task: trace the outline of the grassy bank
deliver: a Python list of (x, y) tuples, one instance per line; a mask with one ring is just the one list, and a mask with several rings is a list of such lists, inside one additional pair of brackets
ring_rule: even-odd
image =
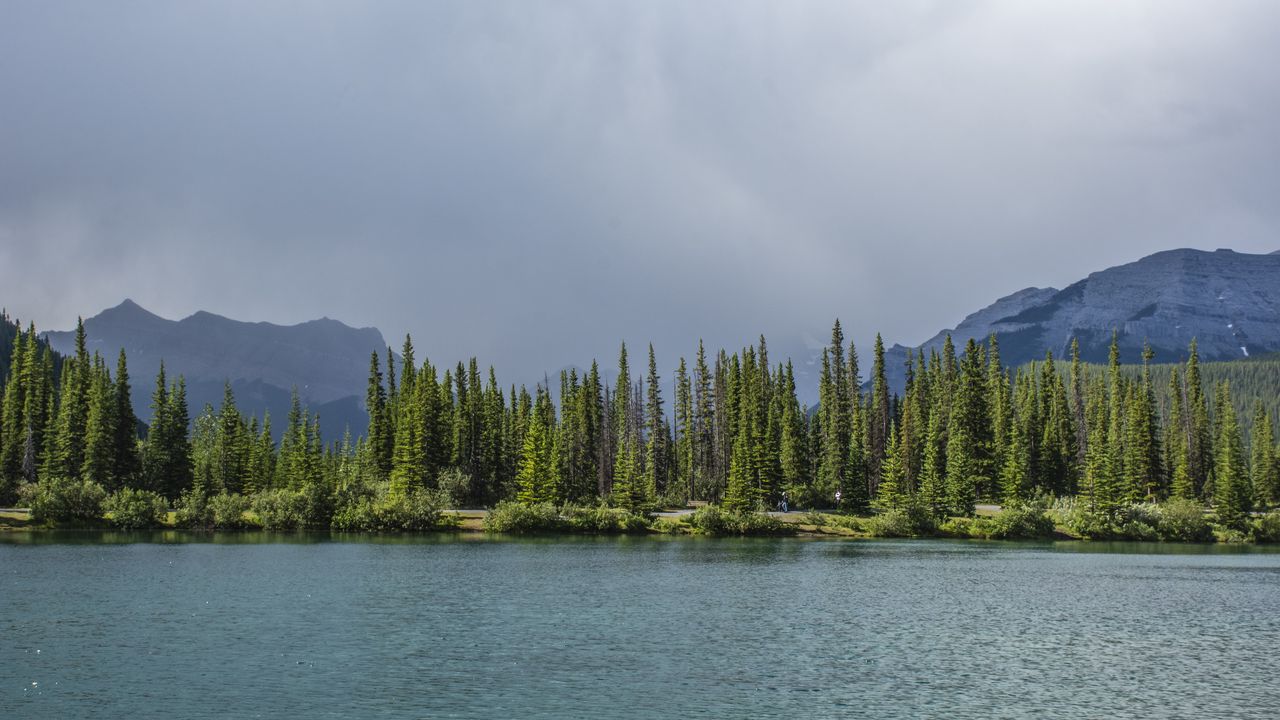
[(690, 512), (656, 513), (597, 506), (503, 503), (490, 510), (451, 510), (408, 506), (371, 504), (360, 513), (328, 528), (308, 527), (287, 519), (288, 512), (265, 518), (252, 508), (229, 507), (237, 515), (191, 524), (191, 508), (168, 509), (124, 508), (104, 513), (95, 520), (79, 519), (59, 523), (35, 518), (26, 510), (0, 511), (0, 530), (85, 529), (323, 530), (362, 533), (436, 531), (522, 535), (683, 535), (761, 537), (803, 536), (841, 538), (938, 538), (998, 540), (1070, 540), (1280, 544), (1280, 511), (1252, 516), (1230, 525), (1222, 523), (1195, 503), (1138, 504), (1101, 516), (1072, 501), (1060, 501), (1052, 506), (1037, 505), (991, 510), (973, 517), (933, 518), (914, 509), (898, 509), (865, 516), (814, 511), (783, 513), (732, 513), (716, 506), (704, 506)]

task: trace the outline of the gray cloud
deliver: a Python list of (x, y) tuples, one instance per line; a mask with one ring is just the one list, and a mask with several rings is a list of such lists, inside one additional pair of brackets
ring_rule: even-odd
[(0, 304), (57, 329), (129, 295), (159, 314), (177, 318), (201, 308), (243, 319), (295, 322), (322, 315), (381, 328), (390, 339), (411, 331), (421, 352), (443, 363), (474, 353), (522, 382), (595, 356), (610, 364), (618, 341), (654, 341), (665, 361), (692, 352), (698, 338), (734, 348), (765, 332), (777, 350), (803, 354), (805, 337), (822, 339), (837, 314), (861, 343), (879, 329), (889, 341), (915, 343), (1001, 295), (1028, 285), (1063, 285), (1097, 269), (1180, 245), (1262, 252), (1279, 248), (1280, 141), (1274, 131), (1280, 100), (1280, 7), (1268, 2), (1151, 2), (1122, 3), (930, 2), (670, 3), (10, 3), (0, 16)]

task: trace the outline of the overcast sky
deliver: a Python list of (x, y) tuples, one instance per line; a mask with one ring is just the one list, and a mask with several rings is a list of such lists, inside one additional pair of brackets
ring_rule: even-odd
[(380, 328), (393, 344), (412, 331), (420, 354), (442, 363), (473, 354), (520, 381), (598, 356), (611, 365), (618, 341), (654, 341), (664, 362), (692, 352), (700, 335), (712, 346), (738, 347), (764, 332), (776, 350), (798, 353), (839, 315), (859, 343), (881, 330), (889, 342), (918, 343), (996, 298), (1029, 285), (1062, 287), (1092, 271), (1176, 246), (1267, 252), (1280, 248), (1280, 2), (881, 2), (549, 2), (23, 2), (0, 4), (0, 304), (47, 329), (62, 329), (127, 297), (168, 318), (204, 309), (239, 319), (292, 323), (323, 316)]

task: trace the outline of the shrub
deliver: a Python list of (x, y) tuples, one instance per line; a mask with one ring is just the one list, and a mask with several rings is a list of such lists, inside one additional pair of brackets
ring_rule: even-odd
[(472, 496), (472, 479), (470, 475), (457, 468), (450, 468), (440, 472), (437, 478), (437, 487), (443, 494), (445, 506), (456, 509), (460, 507)]
[(263, 528), (267, 530), (295, 530), (307, 527), (310, 514), (308, 499), (303, 492), (285, 489), (262, 491), (253, 497), (252, 508)]
[(558, 531), (564, 529), (565, 523), (556, 507), (550, 503), (527, 505), (514, 501), (503, 501), (489, 511), (483, 523), (487, 532), (521, 534)]
[(224, 492), (207, 499), (207, 516), (212, 527), (220, 529), (245, 529), (257, 525), (246, 516), (251, 509), (252, 503), (251, 498), (235, 493), (229, 494)]
[(986, 537), (997, 539), (1034, 539), (1051, 537), (1055, 529), (1053, 521), (1046, 515), (1044, 506), (1036, 504), (1024, 504), (1007, 507), (982, 524)]
[(938, 534), (948, 537), (963, 538), (968, 538), (973, 537), (974, 527), (975, 522), (974, 518), (964, 517), (955, 517), (947, 519), (937, 527)]
[(386, 484), (381, 484), (370, 494), (357, 496), (338, 508), (333, 517), (331, 525), (332, 529), (345, 532), (431, 531), (454, 526), (454, 518), (443, 513), (446, 500), (445, 492), (416, 489), (404, 495), (397, 495), (387, 492)]
[(794, 528), (766, 514), (756, 512), (736, 513), (727, 511), (713, 505), (707, 505), (697, 510), (688, 517), (689, 524), (697, 533), (712, 535), (771, 536), (793, 534)]
[(1258, 543), (1280, 543), (1280, 511), (1272, 511), (1255, 519), (1251, 523), (1251, 538)]
[(602, 505), (591, 507), (567, 507), (562, 510), (566, 527), (570, 531), (591, 534), (613, 534), (642, 533), (646, 531), (649, 523), (646, 516), (619, 508), (611, 508)]
[(1197, 502), (1185, 499), (1173, 498), (1155, 507), (1156, 529), (1160, 539), (1170, 541), (1193, 542), (1212, 542), (1214, 538), (1212, 527), (1205, 517), (1202, 506)]
[(907, 507), (891, 509), (871, 517), (861, 523), (861, 529), (875, 537), (913, 537), (932, 534), (938, 529), (932, 516), (922, 507), (912, 505)]
[(108, 495), (101, 486), (91, 481), (62, 478), (51, 478), (33, 485), (24, 485), (22, 489), (22, 500), (30, 507), (32, 520), (37, 523), (50, 525), (61, 524), (93, 524), (103, 521), (103, 505)]
[(175, 522), (176, 526), (197, 529), (211, 529), (214, 524), (212, 510), (209, 506), (208, 498), (200, 490), (193, 488), (183, 493), (176, 505)]
[(1119, 507), (1108, 513), (1093, 510), (1075, 498), (1059, 499), (1050, 512), (1055, 521), (1073, 534), (1087, 539), (1108, 540), (1157, 540), (1160, 536), (1158, 531), (1159, 517), (1156, 506), (1151, 504), (1137, 504)]
[(107, 498), (103, 505), (109, 520), (113, 526), (125, 529), (137, 529), (158, 527), (164, 524), (167, 516), (167, 504), (163, 498), (154, 492), (129, 488), (123, 488)]
[(868, 533), (875, 537), (893, 538), (898, 537), (910, 537), (916, 534), (911, 519), (906, 511), (901, 509), (891, 509), (871, 517), (866, 523), (866, 529)]
[(655, 533), (673, 535), (684, 534), (690, 531), (690, 527), (679, 519), (672, 517), (660, 516), (653, 519), (648, 526), (649, 530)]

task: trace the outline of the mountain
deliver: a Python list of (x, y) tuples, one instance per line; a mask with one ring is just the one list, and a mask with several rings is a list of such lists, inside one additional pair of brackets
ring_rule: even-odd
[[(1180, 248), (1157, 253), (1131, 263), (1096, 272), (1062, 290), (1051, 288), (1026, 288), (966, 317), (955, 329), (943, 330), (920, 346), (927, 356), (931, 349), (941, 349), (949, 333), (960, 352), (969, 338), (983, 340), (996, 332), (1003, 362), (1010, 367), (1043, 358), (1046, 349), (1059, 358), (1068, 357), (1072, 339), (1077, 338), (1085, 361), (1106, 362), (1112, 331), (1117, 331), (1122, 362), (1139, 362), (1144, 341), (1151, 343), (1156, 362), (1174, 362), (1186, 357), (1189, 341), (1196, 338), (1202, 360), (1232, 360), (1280, 350), (1280, 253), (1248, 254), (1222, 249), (1212, 252)], [(885, 353), (892, 386), (900, 390), (904, 382), (903, 363), (909, 348), (897, 344)]]
[[(84, 321), (89, 351), (103, 353), (111, 367), (121, 347), (128, 355), (134, 406), (140, 418), (149, 421), (151, 396), (161, 360), (171, 380), (182, 374), (187, 381), (189, 406), (194, 417), (206, 403), (218, 407), (223, 397), (223, 383), (230, 380), (241, 412), (258, 416), (269, 410), (277, 436), (283, 428), (294, 386), (311, 410), (320, 414), (326, 439), (339, 438), (346, 427), (359, 434), (368, 424), (363, 399), (367, 379), (370, 353), (388, 347), (377, 328), (354, 328), (328, 318), (287, 326), (261, 322), (240, 322), (202, 311), (178, 321), (161, 318), (128, 299), (120, 304)], [(45, 333), (54, 349), (65, 354), (74, 353), (74, 330)]]

